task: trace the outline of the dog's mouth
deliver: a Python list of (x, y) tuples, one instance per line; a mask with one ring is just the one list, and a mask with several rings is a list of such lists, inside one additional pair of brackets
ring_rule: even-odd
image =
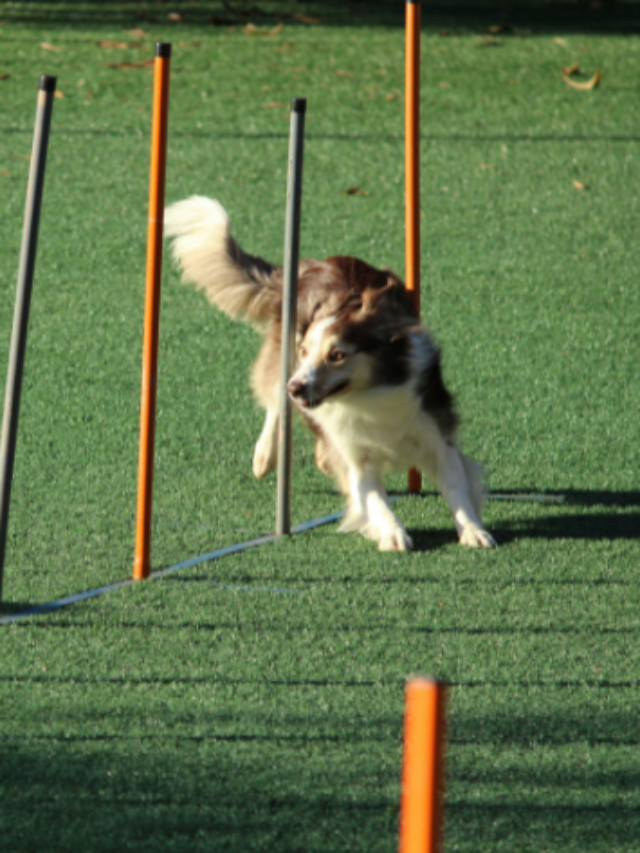
[(330, 390), (323, 397), (317, 396), (312, 398), (298, 397), (294, 397), (295, 401), (300, 407), (308, 410), (317, 408), (328, 399), (337, 395), (343, 391), (346, 390), (349, 385), (349, 380), (345, 380)]

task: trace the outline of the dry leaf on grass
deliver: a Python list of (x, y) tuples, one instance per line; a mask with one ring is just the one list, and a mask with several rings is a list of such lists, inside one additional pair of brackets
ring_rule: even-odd
[(10, 79), (11, 75), (8, 73), (4, 73), (0, 74), (0, 81)]
[(345, 190), (341, 193), (345, 195), (368, 196), (370, 194), (358, 187), (351, 187)]
[(129, 35), (130, 35), (136, 38), (142, 38), (148, 36), (148, 34), (145, 30), (141, 29), (135, 29), (131, 31), (129, 31)]
[(574, 180), (573, 183), (574, 186), (577, 190), (582, 191), (586, 190), (587, 188), (586, 184), (576, 180)]
[(563, 73), (563, 78), (566, 83), (572, 87), (579, 90), (586, 91), (595, 89), (600, 83), (603, 75), (599, 69), (590, 80), (583, 82), (579, 82), (572, 79), (570, 77)]
[(60, 52), (61, 48), (56, 47), (48, 43), (41, 43), (40, 46), (43, 49), (50, 50), (48, 51)]
[(137, 42), (109, 41), (96, 42), (98, 47), (105, 49), (138, 49), (146, 47), (145, 43)]
[(169, 13), (168, 16), (169, 20), (170, 20), (175, 23), (180, 23), (184, 21), (183, 16), (179, 13)]
[(579, 66), (577, 62), (573, 62), (571, 66), (567, 67), (563, 67), (562, 71), (565, 76), (574, 76), (580, 73)]
[(284, 29), (284, 25), (281, 21), (278, 25), (270, 29), (257, 28), (253, 23), (249, 23), (243, 28), (243, 32), (248, 35), (267, 36), (271, 36), (279, 34)]
[(106, 66), (112, 68), (124, 69), (137, 68), (153, 68), (155, 61), (153, 58), (149, 58), (149, 59), (137, 62), (133, 62), (127, 61), (119, 63), (106, 63)]
[(308, 15), (300, 13), (296, 13), (292, 15), (292, 18), (302, 23), (311, 24), (321, 24), (321, 19)]
[(267, 108), (278, 108), (287, 106), (283, 103), (279, 102), (266, 102), (268, 103), (264, 103), (260, 106)]
[(60, 90), (57, 89), (54, 94), (54, 97), (59, 99), (63, 99), (65, 97), (64, 93)]

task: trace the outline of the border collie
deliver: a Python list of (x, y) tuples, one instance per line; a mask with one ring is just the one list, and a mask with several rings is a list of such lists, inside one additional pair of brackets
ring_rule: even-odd
[[(428, 475), (442, 493), (453, 514), (461, 544), (472, 547), (493, 547), (496, 543), (482, 525), (480, 515), (482, 492), (479, 466), (463, 455), (456, 443), (457, 420), (453, 399), (443, 383), (439, 352), (426, 330), (421, 327), (401, 280), (389, 270), (379, 270), (356, 258), (337, 256), (322, 261), (304, 260), (299, 263), (295, 371), (286, 388), (297, 409), (316, 437), (316, 461), (321, 471), (333, 475), (348, 498), (348, 510), (340, 530), (358, 532), (376, 542), (380, 550), (411, 550), (412, 540), (392, 509), (381, 478), (386, 472), (418, 469)], [(266, 411), (266, 419), (253, 456), (253, 473), (261, 479), (276, 467), (279, 398), (281, 322), (283, 271), (261, 258), (246, 253), (230, 235), (228, 214), (216, 200), (195, 196), (167, 207), (165, 214), (165, 236), (173, 239), (173, 256), (185, 280), (203, 291), (210, 302), (232, 317), (241, 317), (263, 329), (264, 342), (253, 369), (252, 384), (257, 400)]]

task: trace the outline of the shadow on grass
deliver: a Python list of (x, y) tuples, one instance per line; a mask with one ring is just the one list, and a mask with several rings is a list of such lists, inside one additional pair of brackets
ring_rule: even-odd
[[(508, 544), (522, 539), (608, 541), (640, 539), (640, 492), (569, 490), (544, 495), (551, 500), (547, 503), (528, 498), (529, 493), (521, 490), (506, 490), (506, 495), (514, 497), (512, 506), (517, 506), (521, 501), (523, 506), (537, 506), (541, 511), (540, 515), (508, 521), (495, 520), (489, 525), (499, 544)], [(444, 530), (432, 530), (410, 529), (416, 551), (433, 551), (451, 543), (451, 533)], [(397, 497), (418, 497), (409, 494), (396, 492)], [(554, 507), (553, 513), (544, 512), (549, 505)], [(577, 508), (584, 508), (586, 512), (580, 513)]]
[[(95, 729), (93, 709), (77, 704), (60, 735), (29, 731), (29, 740), (3, 739), (0, 779), (6, 816), (2, 840), (7, 850), (85, 851), (89, 837), (91, 853), (116, 850), (244, 851), (275, 850), (283, 853), (350, 850), (372, 852), (393, 849), (397, 838), (401, 722), (394, 715), (371, 713), (370, 725), (363, 729), (355, 713), (274, 718), (272, 735), (262, 736), (264, 716), (238, 707), (231, 721), (248, 736), (221, 738), (214, 709), (200, 708), (198, 715), (199, 736), (188, 736), (194, 725), (186, 710), (145, 718), (145, 733), (126, 730), (134, 721), (122, 719), (119, 734), (106, 739), (71, 731), (84, 723)], [(617, 748), (638, 745), (635, 713), (566, 715), (557, 711), (527, 716), (525, 701), (512, 715), (461, 713), (452, 716), (445, 816), (447, 839), (461, 851), (518, 850), (635, 850), (640, 831), (640, 812), (635, 801), (640, 775), (630, 752), (624, 762), (612, 763), (594, 749), (601, 745)], [(538, 750), (567, 746), (589, 752), (588, 762), (558, 750), (553, 761), (534, 760)]]
[[(565, 500), (564, 504), (559, 504), (554, 513), (520, 520), (510, 523), (494, 523), (492, 527), (503, 543), (523, 539), (565, 540), (569, 539), (595, 541), (636, 540), (640, 538), (640, 492), (591, 491), (583, 490), (568, 490), (561, 493)], [(584, 508), (586, 512), (580, 513), (577, 508)], [(569, 511), (563, 512), (564, 506)]]
[[(150, 24), (170, 26), (179, 39), (187, 24), (227, 33), (229, 28), (284, 26), (311, 29), (319, 24), (330, 26), (404, 27), (405, 3), (400, 0), (313, 0), (282, 0), (279, 4), (241, 0), (232, 4), (210, 0), (172, 0), (171, 4), (156, 0), (129, 0), (125, 2), (105, 2), (101, 0), (42, 0), (36, 3), (7, 4), (2, 13), (4, 21), (71, 28), (121, 27), (127, 28)], [(635, 2), (608, 2), (604, 0), (585, 0), (581, 2), (537, 0), (442, 0), (422, 3), (422, 28), (448, 36), (464, 33), (488, 33), (492, 36), (521, 38), (534, 33), (617, 33), (628, 35), (640, 31), (640, 7)]]
[(9, 615), (22, 612), (34, 606), (33, 603), (21, 602), (8, 602), (0, 601), (0, 615)]

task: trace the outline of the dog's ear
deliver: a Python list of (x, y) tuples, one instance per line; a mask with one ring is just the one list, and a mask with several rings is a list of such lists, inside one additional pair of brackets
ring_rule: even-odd
[(362, 295), (362, 309), (367, 313), (375, 313), (385, 315), (399, 315), (415, 317), (415, 312), (404, 284), (394, 276), (390, 275), (386, 286), (380, 289), (366, 289)]

